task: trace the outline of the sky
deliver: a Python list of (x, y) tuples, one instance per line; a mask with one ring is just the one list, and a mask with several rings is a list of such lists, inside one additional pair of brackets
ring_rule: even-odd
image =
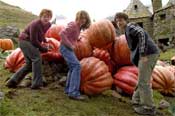
[[(68, 19), (73, 20), (75, 17), (76, 12), (80, 10), (86, 10), (89, 14), (92, 20), (94, 19), (97, 20), (102, 19), (109, 16), (113, 15), (117, 12), (120, 12), (127, 8), (130, 2), (130, 0), (0, 0), (12, 5), (18, 6), (23, 9), (27, 11), (31, 12), (34, 14), (39, 15), (39, 11), (40, 13), (41, 9), (46, 8), (51, 9), (53, 12), (53, 17), (61, 15), (65, 16)], [(151, 6), (151, 0), (140, 0), (143, 4), (147, 6)], [(163, 5), (165, 5), (168, 1), (169, 0), (162, 0)]]

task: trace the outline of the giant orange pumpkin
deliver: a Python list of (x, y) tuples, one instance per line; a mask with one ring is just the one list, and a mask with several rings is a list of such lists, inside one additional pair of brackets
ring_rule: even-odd
[(2, 51), (8, 50), (12, 50), (14, 47), (13, 41), (10, 39), (0, 39), (0, 49), (4, 50)]
[(172, 72), (166, 67), (159, 66), (155, 66), (154, 70), (153, 71), (152, 76), (153, 80), (152, 81), (152, 85), (153, 89), (155, 89), (162, 93), (166, 95), (175, 95), (175, 77), (173, 73), (174, 72)]
[(132, 95), (134, 91), (137, 84), (138, 76), (138, 71), (137, 67), (133, 66), (125, 66), (121, 68), (120, 68), (114, 76), (114, 83), (116, 87), (120, 89), (124, 92), (130, 95)]
[(8, 55), (5, 61), (4, 67), (8, 69), (12, 72), (16, 72), (20, 67), (23, 67), (21, 66), (25, 64), (25, 62), (24, 57), (22, 52), (20, 48), (15, 49), (9, 56)]
[(51, 48), (48, 52), (44, 53), (42, 53), (42, 59), (48, 61), (60, 61), (64, 59), (62, 57), (59, 50), (60, 44), (60, 42), (52, 38), (47, 38), (45, 39), (49, 42), (45, 44), (48, 44), (46, 45), (51, 47)]
[(85, 94), (92, 95), (99, 94), (105, 90), (110, 89), (112, 85), (113, 81), (111, 74), (106, 64), (98, 59), (94, 57), (87, 57), (89, 58), (85, 58), (80, 61), (81, 67), (81, 91), (85, 93)]
[(56, 40), (60, 41), (61, 38), (60, 37), (59, 33), (62, 29), (66, 28), (62, 25), (51, 25), (53, 26), (49, 28), (45, 35), (45, 37), (52, 38), (56, 39)]
[(127, 41), (125, 37), (125, 35), (120, 35), (122, 36), (116, 37), (114, 45), (111, 51), (111, 55), (113, 60), (115, 61), (117, 65), (128, 65), (132, 64), (130, 58), (130, 51), (128, 47)]
[(88, 39), (83, 35), (87, 33), (84, 32), (82, 34), (81, 32), (80, 39), (78, 42), (77, 40), (77, 44), (76, 42), (75, 46), (74, 50), (76, 55), (79, 60), (81, 60), (83, 58), (88, 57), (92, 55), (92, 48), (88, 40)]
[(110, 46), (114, 40), (115, 38), (115, 30), (112, 24), (109, 20), (100, 20), (102, 21), (98, 21), (92, 24), (91, 25), (87, 31), (87, 35), (90, 43), (93, 47), (101, 48), (105, 48)]
[(93, 51), (93, 56), (100, 59), (101, 60), (105, 62), (105, 63), (108, 67), (110, 72), (113, 72), (113, 66), (109, 52), (106, 50), (101, 49), (97, 48), (96, 47)]

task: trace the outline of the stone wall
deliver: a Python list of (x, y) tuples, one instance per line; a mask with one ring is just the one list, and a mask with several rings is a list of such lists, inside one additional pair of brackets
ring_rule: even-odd
[(154, 14), (154, 34), (153, 34), (155, 38), (156, 42), (157, 41), (161, 39), (169, 39), (169, 43), (170, 47), (172, 43), (173, 44), (175, 40), (174, 41), (175, 35), (175, 6), (171, 6), (169, 7), (165, 8), (167, 9), (162, 9), (158, 11)]
[(17, 43), (17, 39), (20, 32), (19, 28), (18, 28), (15, 26), (2, 26), (4, 27), (0, 27), (0, 37), (1, 39), (6, 38), (12, 39), (13, 41), (13, 42)]

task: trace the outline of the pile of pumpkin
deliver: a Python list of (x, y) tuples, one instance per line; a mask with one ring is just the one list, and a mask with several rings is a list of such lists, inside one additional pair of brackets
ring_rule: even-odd
[[(113, 84), (118, 90), (118, 88), (127, 94), (132, 95), (138, 80), (138, 70), (130, 61), (130, 52), (124, 35), (117, 37), (115, 34), (114, 28), (112, 24), (109, 20), (102, 20), (92, 24), (87, 30), (81, 33), (79, 37), (81, 38), (76, 44), (74, 50), (77, 57), (80, 61), (81, 67), (81, 91), (89, 95), (99, 94), (107, 89), (111, 89)], [(174, 95), (175, 91), (175, 67), (168, 65), (168, 66), (163, 63), (159, 62), (159, 65), (156, 65), (152, 75), (152, 79), (151, 83), (153, 88), (166, 95)], [(64, 60), (58, 50), (60, 45), (60, 39), (59, 32), (65, 27), (60, 25), (54, 25), (47, 31), (46, 35), (48, 42), (53, 48), (53, 50), (47, 53), (41, 54), (43, 59), (49, 61), (61, 62)], [(24, 58), (21, 50), (18, 48), (12, 52), (6, 59), (4, 66), (11, 71), (14, 72), (24, 64)]]

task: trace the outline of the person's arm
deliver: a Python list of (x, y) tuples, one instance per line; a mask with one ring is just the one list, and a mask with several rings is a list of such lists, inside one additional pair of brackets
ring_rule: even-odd
[(130, 30), (130, 34), (134, 37), (137, 37), (139, 41), (139, 52), (141, 56), (145, 56), (145, 51), (146, 43), (145, 39), (146, 40), (144, 31), (140, 26), (134, 25), (129, 25)]
[(52, 24), (49, 22), (44, 28), (44, 32), (43, 39), (42, 39), (44, 43), (48, 43), (45, 37), (46, 32), (48, 31)]
[(48, 51), (47, 48), (41, 46), (41, 45), (38, 39), (38, 34), (39, 30), (37, 25), (32, 25), (29, 31), (30, 31), (30, 40), (33, 45), (38, 48), (40, 48), (38, 49), (42, 52), (47, 52)]

